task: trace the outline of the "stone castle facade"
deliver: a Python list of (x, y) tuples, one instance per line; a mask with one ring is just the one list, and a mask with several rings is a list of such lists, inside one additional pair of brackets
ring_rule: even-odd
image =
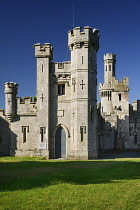
[(80, 159), (92, 159), (97, 158), (99, 154), (102, 150), (122, 149), (136, 149), (140, 148), (140, 102), (135, 102), (129, 107), (128, 98), (129, 90), (127, 77), (120, 82), (115, 78), (115, 67), (116, 57), (113, 53), (104, 55), (104, 84), (99, 85), (101, 99), (101, 103), (97, 104), (96, 87), (97, 89), (97, 52), (99, 48), (99, 31), (86, 26), (82, 32), (80, 27), (77, 27), (68, 32), (68, 45), (71, 52), (71, 61), (67, 61), (62, 63), (56, 62), (52, 62), (53, 56), (53, 49), (50, 43), (45, 43), (43, 46), (39, 43), (34, 45), (36, 61), (37, 61), (37, 92), (34, 98), (29, 97), (21, 98), (17, 97), (18, 88), (18, 84), (11, 82), (5, 82), (5, 102), (6, 110), (0, 110), (0, 156), (44, 156), (48, 159), (53, 158)]

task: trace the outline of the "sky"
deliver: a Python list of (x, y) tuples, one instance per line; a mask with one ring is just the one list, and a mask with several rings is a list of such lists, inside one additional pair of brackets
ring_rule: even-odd
[[(116, 78), (120, 80), (127, 76), (129, 77), (129, 86), (130, 90), (129, 99), (130, 104), (131, 102), (140, 99), (140, 48), (140, 0), (68, 0), (0, 0), (0, 109), (5, 109), (4, 82), (14, 82), (19, 84), (18, 93), (18, 97), (36, 96), (36, 61), (34, 55), (34, 50), (33, 45), (36, 43), (51, 43), (54, 49), (54, 57), (53, 61), (60, 62), (70, 60), (70, 53), (67, 46), (68, 38), (67, 32), (74, 27), (82, 26), (80, 27), (88, 26), (99, 29), (100, 33), (100, 47), (97, 56), (98, 73), (97, 78), (98, 84), (104, 82), (103, 54), (112, 53), (116, 54), (117, 61), (116, 66)], [(98, 95), (98, 101), (100, 100)]]

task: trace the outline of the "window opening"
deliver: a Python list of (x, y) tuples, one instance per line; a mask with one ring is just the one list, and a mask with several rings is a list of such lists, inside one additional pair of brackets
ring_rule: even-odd
[(82, 65), (83, 63), (83, 55), (82, 57)]
[(80, 128), (81, 138), (81, 143), (83, 140), (83, 134), (84, 130), (83, 132), (83, 127)]
[(111, 65), (109, 65), (109, 71), (111, 71)]
[(40, 138), (42, 143), (44, 140), (44, 133), (46, 133), (46, 128), (44, 127), (40, 127)]
[(59, 96), (64, 95), (65, 95), (65, 84), (61, 84), (59, 85), (58, 86), (58, 94)]
[(81, 138), (81, 142), (85, 141), (84, 140), (84, 133), (86, 133), (86, 127), (84, 126), (80, 126), (80, 130)]
[(44, 138), (44, 130), (45, 129), (41, 128), (41, 133), (40, 131), (41, 135), (41, 142), (43, 142)]
[(43, 64), (42, 66), (42, 74), (43, 72)]
[(23, 139), (23, 143), (25, 143), (27, 140), (27, 132), (29, 132), (29, 126), (22, 126)]
[(25, 143), (27, 139), (26, 131), (26, 127), (24, 127), (23, 130), (23, 143)]
[(119, 101), (121, 101), (121, 94), (119, 94)]

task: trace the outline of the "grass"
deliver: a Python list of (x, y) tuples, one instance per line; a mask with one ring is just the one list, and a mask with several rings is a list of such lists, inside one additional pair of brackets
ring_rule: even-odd
[(40, 158), (30, 157), (25, 157), (21, 158), (15, 157), (14, 158), (8, 157), (0, 158), (0, 210), (29, 210), (60, 209), (91, 209), (128, 210), (140, 210), (140, 158), (119, 159), (111, 160), (76, 161), (44, 160)]

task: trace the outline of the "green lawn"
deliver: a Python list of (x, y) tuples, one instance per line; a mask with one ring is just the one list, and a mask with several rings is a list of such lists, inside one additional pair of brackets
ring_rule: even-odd
[(117, 159), (113, 160), (104, 160), (82, 161), (76, 161), (44, 160), (40, 158), (36, 158), (32, 157), (28, 158), (19, 158), (15, 157), (13, 158), (8, 157), (4, 158), (0, 158), (0, 210), (24, 210), (29, 209), (27, 210), (58, 209), (91, 209), (130, 210), (140, 210), (140, 158)]

